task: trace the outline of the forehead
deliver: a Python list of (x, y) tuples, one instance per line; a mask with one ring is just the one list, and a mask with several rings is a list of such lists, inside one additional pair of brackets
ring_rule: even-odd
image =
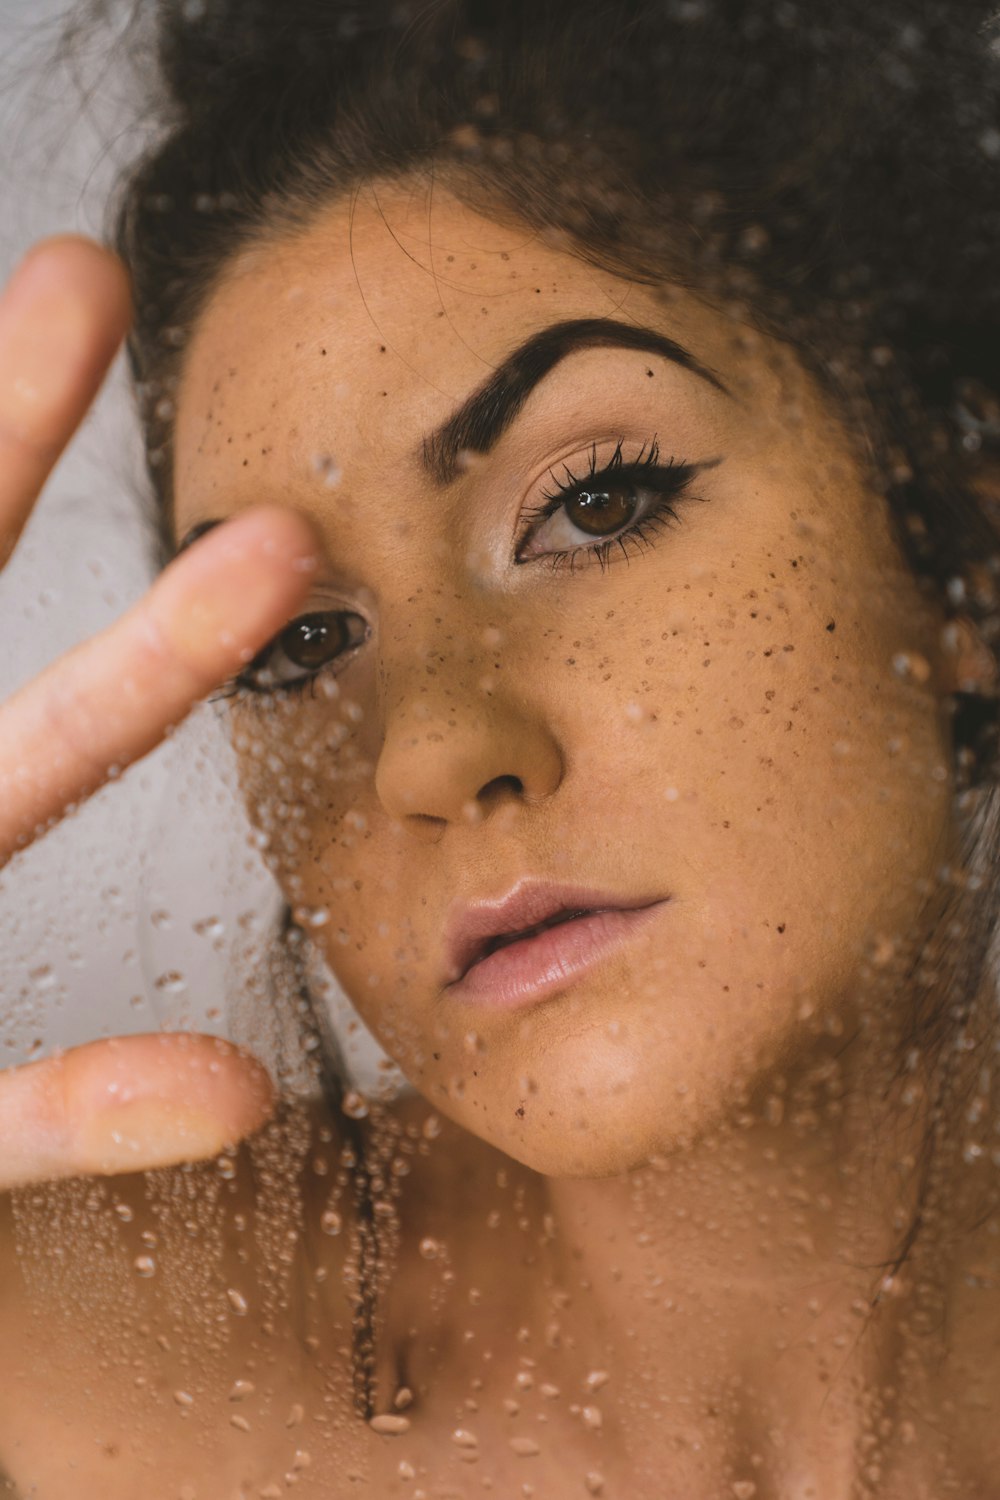
[(688, 293), (642, 285), (588, 264), (580, 255), (524, 224), (488, 217), (443, 190), (420, 185), (368, 184), (353, 197), (329, 205), (304, 228), (253, 244), (228, 265), (192, 332), (178, 394), (175, 442), (176, 509), (231, 480), (235, 468), (298, 467), (326, 446), (375, 445), (387, 460), (410, 453), (422, 435), (444, 421), (514, 347), (540, 329), (571, 318), (611, 318), (661, 329), (744, 394), (764, 379), (771, 399), (792, 373), (791, 360), (752, 332), (744, 320), (711, 311)]

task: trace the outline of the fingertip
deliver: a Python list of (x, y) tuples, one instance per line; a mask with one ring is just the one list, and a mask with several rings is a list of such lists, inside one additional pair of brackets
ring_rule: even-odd
[(188, 1033), (151, 1033), (95, 1044), (80, 1062), (73, 1105), (80, 1121), (76, 1154), (84, 1171), (108, 1175), (212, 1158), (260, 1128), (273, 1112), (277, 1096), (266, 1068), (250, 1053), (220, 1038)]

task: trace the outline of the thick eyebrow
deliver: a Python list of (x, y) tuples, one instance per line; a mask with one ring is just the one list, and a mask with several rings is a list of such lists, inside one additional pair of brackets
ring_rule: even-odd
[(461, 471), (460, 456), (465, 450), (481, 454), (489, 452), (519, 413), (532, 390), (562, 359), (579, 350), (597, 347), (620, 347), (659, 356), (687, 369), (727, 396), (732, 396), (725, 384), (680, 344), (650, 328), (609, 319), (568, 320), (540, 330), (508, 355), (493, 373), (442, 426), (423, 441), (422, 462), (429, 473), (442, 486), (452, 483)]
[[(460, 455), (469, 451), (484, 454), (490, 451), (517, 416), (532, 391), (559, 362), (579, 350), (598, 347), (618, 347), (662, 357), (695, 374), (730, 399), (733, 395), (723, 381), (680, 344), (648, 327), (613, 320), (596, 318), (565, 321), (542, 329), (516, 348), (446, 422), (424, 439), (421, 451), (423, 465), (440, 486), (451, 484), (462, 471)], [(173, 554), (175, 558), (218, 520), (205, 520), (190, 529)]]

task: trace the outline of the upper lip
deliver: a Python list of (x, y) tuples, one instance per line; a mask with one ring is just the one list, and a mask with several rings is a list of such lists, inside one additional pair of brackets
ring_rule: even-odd
[(615, 909), (626, 910), (639, 909), (654, 904), (663, 897), (624, 897), (608, 891), (526, 879), (519, 880), (504, 896), (464, 904), (454, 909), (446, 927), (446, 948), (449, 971), (447, 983), (458, 982), (484, 954), (493, 939), (522, 932), (546, 923), (558, 916)]

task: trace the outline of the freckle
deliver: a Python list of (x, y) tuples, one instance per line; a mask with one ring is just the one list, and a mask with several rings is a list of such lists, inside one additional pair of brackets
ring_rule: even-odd
[(654, 371), (651, 369), (647, 369), (646, 373), (648, 378), (654, 378)]
[(385, 353), (386, 351), (386, 347), (385, 345), (381, 345), (379, 349), (380, 354), (381, 353)]
[(321, 356), (326, 357), (327, 355), (327, 349), (325, 348), (321, 348)]
[(836, 622), (832, 620), (825, 627), (828, 632), (833, 632), (836, 628)]

